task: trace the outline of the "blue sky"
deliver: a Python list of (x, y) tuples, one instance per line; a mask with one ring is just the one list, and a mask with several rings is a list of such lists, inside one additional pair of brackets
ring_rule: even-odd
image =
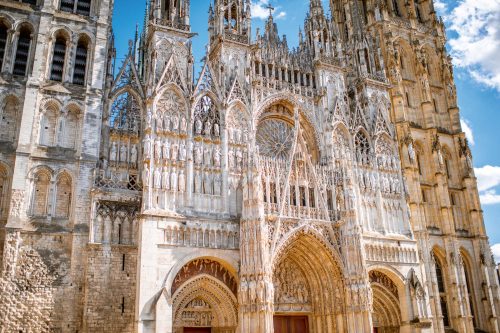
[[(456, 66), (455, 75), (464, 129), (470, 138), (480, 190), (487, 230), (492, 244), (499, 244), (492, 248), (499, 259), (500, 256), (500, 178), (500, 0), (435, 0), (437, 10), (443, 17), (448, 30), (448, 48), (453, 57)], [(134, 35), (136, 23), (142, 28), (145, 0), (115, 0), (114, 28), (118, 55), (117, 66), (121, 61), (126, 54), (128, 42)], [(277, 19), (280, 35), (287, 34), (289, 45), (293, 47), (297, 44), (299, 29), (302, 25), (309, 6), (309, 0), (273, 0), (273, 4), (276, 8), (274, 15)], [(191, 0), (192, 31), (199, 34), (194, 39), (194, 52), (197, 64), (195, 69), (199, 70), (207, 41), (207, 28), (209, 0)], [(264, 7), (269, 0), (253, 0), (253, 36), (258, 27), (262, 28), (267, 11)], [(329, 0), (323, 0), (326, 9)]]

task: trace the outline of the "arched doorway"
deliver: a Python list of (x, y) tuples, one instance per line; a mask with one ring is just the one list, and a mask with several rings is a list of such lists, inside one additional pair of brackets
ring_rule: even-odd
[(173, 325), (175, 333), (235, 333), (237, 325), (237, 282), (235, 277), (219, 262), (209, 259), (196, 259), (185, 265), (178, 273), (173, 281), (171, 291), (173, 302)]
[(388, 276), (381, 272), (377, 271), (371, 271), (369, 275), (373, 298), (372, 322), (373, 320), (374, 333), (399, 333), (401, 324), (401, 313), (399, 303), (399, 293), (396, 285)]
[(344, 298), (342, 272), (330, 249), (317, 237), (311, 234), (300, 232), (282, 248), (275, 262), (273, 274), (274, 293), (274, 327), (275, 333), (332, 333), (345, 331), (344, 312)]

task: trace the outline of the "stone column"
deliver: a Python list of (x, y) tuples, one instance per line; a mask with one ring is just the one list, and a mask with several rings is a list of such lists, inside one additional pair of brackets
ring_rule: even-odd
[(239, 317), (239, 333), (273, 333), (273, 311), (274, 289), (272, 281), (271, 263), (268, 245), (268, 232), (264, 217), (264, 209), (262, 201), (262, 191), (261, 178), (257, 168), (255, 157), (251, 148), (248, 155), (249, 167), (244, 179), (243, 202), (243, 211), (240, 232), (240, 249), (241, 263), (239, 297), (240, 312)]

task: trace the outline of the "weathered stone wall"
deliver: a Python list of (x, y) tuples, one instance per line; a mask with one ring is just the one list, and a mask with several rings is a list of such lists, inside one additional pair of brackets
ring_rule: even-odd
[(86, 278), (84, 331), (96, 333), (101, 332), (133, 332), (134, 325), (137, 266), (137, 248), (132, 246), (115, 245), (111, 246), (103, 245), (89, 245), (87, 249), (87, 262), (85, 274)]

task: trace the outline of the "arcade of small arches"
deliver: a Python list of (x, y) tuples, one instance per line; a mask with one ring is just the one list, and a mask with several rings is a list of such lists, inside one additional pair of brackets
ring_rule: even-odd
[[(224, 260), (212, 257), (204, 257), (193, 259), (172, 274), (171, 285), (166, 287), (172, 307), (173, 333), (198, 332), (233, 333), (244, 326), (251, 327), (252, 323), (238, 321), (242, 312), (255, 310), (264, 312), (270, 311), (274, 317), (274, 332), (346, 332), (350, 326), (348, 313), (353, 305), (365, 306), (371, 313), (374, 332), (391, 333), (402, 332), (403, 323), (418, 318), (418, 306), (425, 312), (419, 298), (415, 296), (415, 307), (407, 308), (407, 298), (421, 292), (422, 288), (413, 272), (405, 279), (388, 267), (377, 267), (370, 270), (367, 277), (370, 287), (366, 289), (366, 294), (362, 296), (360, 285), (348, 286), (343, 267), (318, 239), (306, 233), (301, 233), (296, 239), (280, 252), (272, 269), (272, 287), (265, 286), (266, 282), (260, 276), (254, 281), (240, 280), (234, 268)], [(273, 291), (267, 294), (267, 290)]]

